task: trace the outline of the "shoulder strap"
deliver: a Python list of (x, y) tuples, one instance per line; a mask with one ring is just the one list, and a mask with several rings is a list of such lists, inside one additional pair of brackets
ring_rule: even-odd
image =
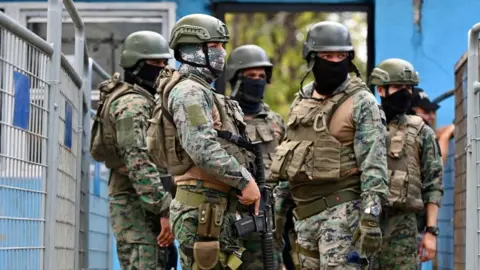
[(166, 91), (161, 98), (161, 107), (162, 113), (167, 121), (172, 125), (175, 127), (175, 125), (174, 120), (172, 115), (168, 110), (168, 98), (171, 91), (177, 84), (187, 79), (188, 79), (188, 77), (181, 75), (180, 76), (176, 82), (172, 82), (172, 83), (168, 85), (168, 87), (170, 91)]
[(331, 120), (331, 118), (338, 108), (347, 100), (352, 96), (358, 92), (366, 89), (360, 86), (355, 86), (357, 87), (348, 88), (343, 92), (332, 97), (329, 101), (333, 103), (333, 105), (330, 110), (330, 111), (327, 115), (327, 122), (326, 120), (327, 125), (329, 125)]
[(416, 136), (420, 133), (423, 128), (425, 124), (425, 123), (421, 117), (414, 115), (408, 115), (407, 118), (407, 132), (411, 133), (411, 134)]

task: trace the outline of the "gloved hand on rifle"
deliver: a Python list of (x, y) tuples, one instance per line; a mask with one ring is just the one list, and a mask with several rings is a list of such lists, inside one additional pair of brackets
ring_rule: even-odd
[(382, 244), (382, 232), (379, 226), (379, 217), (374, 215), (370, 214), (363, 213), (360, 218), (359, 223), (353, 235), (353, 241), (355, 244), (357, 240), (359, 241), (358, 245), (359, 249), (361, 255), (368, 257), (376, 255), (380, 251)]

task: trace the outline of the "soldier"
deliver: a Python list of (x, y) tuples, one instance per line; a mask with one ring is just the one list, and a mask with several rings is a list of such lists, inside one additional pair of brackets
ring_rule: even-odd
[[(264, 160), (266, 176), (265, 177), (268, 181), (270, 175), (269, 170), (276, 147), (280, 144), (285, 134), (285, 125), (283, 120), (280, 115), (272, 111), (263, 101), (266, 84), (270, 83), (271, 79), (273, 66), (264, 50), (256, 45), (245, 45), (234, 49), (228, 59), (225, 74), (226, 80), (230, 83), (232, 91), (230, 97), (238, 102), (245, 116), (244, 119), (247, 125), (247, 133), (250, 139), (255, 142), (260, 140), (264, 145)], [(255, 233), (251, 233), (244, 240), (244, 246), (250, 259), (242, 264), (242, 269), (263, 269), (262, 252), (260, 242), (260, 236)], [(240, 207), (238, 211), (247, 215), (249, 210), (245, 207)], [(269, 185), (273, 188), (277, 183), (269, 181)], [(281, 255), (277, 258), (281, 261)]]
[[(433, 259), (436, 253), (436, 238), (439, 232), (437, 225), (438, 209), (443, 196), (442, 179), (443, 170), (441, 157), (434, 131), (426, 124), (420, 116), (406, 115), (412, 100), (413, 87), (418, 84), (418, 76), (411, 64), (405, 60), (392, 58), (383, 61), (373, 70), (370, 79), (370, 84), (376, 85), (386, 115), (388, 131), (388, 141), (387, 145), (390, 192), (382, 213), (382, 226), (384, 238), (382, 249), (375, 264), (375, 269), (419, 269), (419, 255), (422, 262)], [(426, 208), (426, 230), (418, 250), (417, 248), (417, 221), (416, 214)]]
[[(385, 122), (377, 101), (360, 78), (358, 70), (352, 62), (354, 53), (348, 29), (343, 24), (326, 21), (315, 24), (308, 30), (303, 49), (303, 56), (314, 76), (315, 81), (302, 88), (302, 79), (300, 90), (291, 107), (287, 125), (286, 140), (277, 148), (276, 157), (271, 166), (272, 176), (288, 180), (280, 184), (276, 189), (276, 214), (281, 217), (294, 201), (295, 230), (297, 234), (296, 250), (299, 254), (300, 269), (358, 269), (360, 263), (350, 259), (351, 255), (371, 256), (377, 253), (381, 247), (382, 239), (379, 218), (382, 200), (387, 197), (386, 131)], [(349, 77), (349, 71), (355, 71), (358, 77)]]
[(229, 34), (225, 24), (214, 17), (202, 14), (192, 14), (182, 18), (174, 25), (169, 45), (174, 51), (175, 59), (181, 63), (178, 72), (168, 69), (160, 75), (157, 89), (161, 98), (157, 104), (151, 122), (156, 124), (149, 127), (149, 148), (152, 158), (170, 169), (177, 187), (176, 195), (170, 207), (170, 219), (174, 234), (180, 245), (181, 263), (183, 269), (237, 269), (241, 263), (240, 258), (241, 252), (240, 245), (233, 227), (237, 202), (247, 205), (254, 204), (258, 214), (260, 194), (259, 189), (248, 168), (253, 161), (253, 155), (233, 142), (238, 141), (247, 141), (242, 111), (237, 102), (215, 92), (211, 85), (223, 72), (226, 54), (224, 46), (229, 40)]
[(174, 240), (170, 230), (169, 218), (169, 207), (172, 197), (164, 190), (160, 177), (168, 175), (165, 169), (158, 168), (149, 160), (145, 140), (149, 117), (153, 108), (155, 90), (154, 85), (155, 79), (171, 57), (167, 42), (160, 34), (149, 31), (141, 31), (130, 34), (125, 40), (122, 51), (120, 65), (124, 69), (125, 81), (120, 81), (120, 73), (115, 73), (112, 78), (100, 84), (99, 88), (101, 96), (92, 131), (90, 151), (94, 159), (105, 164), (111, 171), (109, 182), (110, 210), (111, 225), (117, 241), (117, 250), (122, 269), (148, 269), (155, 270), (162, 269), (165, 265), (164, 248), (160, 249), (157, 245), (157, 234), (159, 243), (164, 247), (171, 245)]

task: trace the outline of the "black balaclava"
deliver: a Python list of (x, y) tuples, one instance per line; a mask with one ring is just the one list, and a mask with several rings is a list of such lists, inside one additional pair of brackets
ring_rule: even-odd
[(155, 86), (155, 82), (161, 70), (165, 69), (162, 67), (151, 65), (142, 60), (136, 65), (132, 68), (126, 69), (124, 74), (126, 82), (132, 84), (137, 84), (143, 88), (147, 90), (154, 96), (156, 92)]
[(315, 91), (320, 94), (325, 95), (329, 95), (333, 93), (346, 79), (349, 71), (350, 58), (348, 57), (342, 61), (338, 62), (334, 62), (325, 60), (316, 56), (314, 65), (312, 69), (313, 74), (315, 78)]
[(266, 83), (267, 83), (265, 79), (253, 79), (239, 75), (239, 78), (231, 81), (232, 91), (231, 97), (235, 100), (239, 102), (243, 112), (248, 115), (252, 115), (257, 113), (261, 111), (263, 101)]
[(382, 107), (385, 113), (387, 123), (394, 119), (399, 115), (405, 114), (409, 109), (411, 101), (413, 96), (407, 88), (403, 88), (392, 94), (389, 94), (389, 88), (390, 87), (386, 86), (385, 93), (385, 97), (381, 97)]

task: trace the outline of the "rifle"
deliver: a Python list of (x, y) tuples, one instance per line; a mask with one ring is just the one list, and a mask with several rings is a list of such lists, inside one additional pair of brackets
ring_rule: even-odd
[(235, 222), (235, 226), (237, 231), (240, 236), (244, 236), (252, 231), (260, 234), (263, 257), (264, 267), (265, 270), (276, 270), (276, 262), (274, 258), (274, 243), (273, 234), (275, 231), (274, 204), (274, 198), (272, 190), (266, 183), (265, 174), (265, 167), (263, 161), (263, 146), (261, 142), (253, 143), (242, 137), (234, 135), (227, 131), (218, 131), (217, 129), (218, 136), (255, 154), (255, 167), (254, 174), (255, 180), (259, 188), (261, 195), (259, 214), (255, 216), (254, 209), (254, 205), (249, 206), (249, 215)]

